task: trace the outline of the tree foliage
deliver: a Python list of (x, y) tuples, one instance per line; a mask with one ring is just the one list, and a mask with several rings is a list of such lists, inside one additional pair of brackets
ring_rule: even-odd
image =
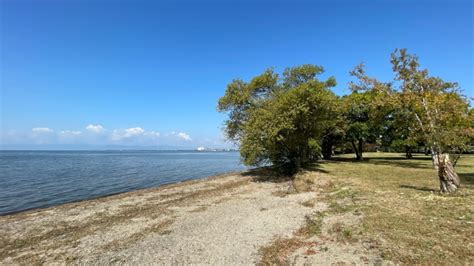
[(468, 100), (461, 94), (457, 83), (447, 82), (438, 77), (430, 76), (427, 69), (419, 69), (418, 57), (407, 53), (405, 49), (392, 52), (391, 60), (396, 80), (401, 81), (398, 97), (398, 107), (400, 111), (405, 113), (406, 122), (403, 128), (411, 138), (420, 139), (432, 150), (433, 154), (437, 154), (453, 152), (466, 149), (466, 146), (472, 138), (472, 119), (469, 114), (471, 111)]
[(318, 79), (318, 75), (324, 72), (322, 67), (313, 65), (304, 65), (296, 67), (286, 68), (281, 78), (271, 70), (267, 70), (247, 83), (241, 80), (235, 80), (228, 85), (225, 95), (219, 100), (218, 111), (229, 113), (229, 118), (226, 122), (226, 133), (229, 138), (240, 145), (240, 151), (244, 163), (248, 165), (259, 165), (272, 164), (283, 171), (288, 172), (294, 172), (318, 156), (321, 148), (321, 138), (326, 129), (334, 123), (331, 119), (337, 105), (337, 98), (329, 88), (335, 86), (335, 79), (331, 77), (323, 82)]
[[(318, 78), (324, 71), (321, 66), (311, 65), (303, 65), (285, 69), (281, 76), (271, 68), (247, 82), (240, 79), (234, 80), (228, 85), (224, 96), (219, 99), (218, 110), (229, 114), (224, 128), (227, 137), (239, 146), (243, 162), (254, 166), (271, 164), (283, 171), (292, 173), (308, 163), (320, 157), (330, 160), (336, 146), (350, 145), (355, 153), (357, 159), (362, 160), (366, 144), (405, 152), (408, 158), (412, 157), (412, 152), (421, 145), (429, 148), (433, 155), (450, 153), (458, 155), (465, 151), (474, 140), (474, 112), (456, 83), (447, 82), (438, 77), (430, 76), (426, 69), (420, 69), (417, 57), (402, 49), (391, 54), (391, 63), (395, 76), (392, 82), (383, 82), (367, 75), (363, 64), (357, 65), (350, 73), (354, 78), (354, 82), (349, 83), (350, 94), (338, 97), (330, 89), (337, 84), (332, 76), (325, 81)], [(444, 155), (438, 161), (444, 163), (444, 175), (455, 175), (454, 170), (450, 168), (449, 156)]]
[(357, 79), (357, 83), (351, 82), (349, 85), (352, 93), (342, 98), (343, 104), (343, 109), (346, 125), (345, 136), (346, 140), (350, 142), (356, 155), (356, 160), (361, 160), (363, 157), (364, 143), (369, 142), (376, 143), (383, 133), (385, 122), (392, 106), (389, 100), (392, 94), (391, 85), (387, 83), (383, 83), (366, 75), (364, 65), (362, 63), (349, 73)]

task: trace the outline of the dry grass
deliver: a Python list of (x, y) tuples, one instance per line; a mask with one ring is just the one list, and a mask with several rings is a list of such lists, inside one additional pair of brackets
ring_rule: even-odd
[(282, 265), (287, 263), (287, 257), (292, 253), (303, 245), (305, 245), (303, 241), (295, 237), (293, 238), (278, 238), (273, 241), (270, 245), (260, 248), (259, 251), (261, 258), (259, 265)]
[(301, 203), (302, 206), (303, 204), (303, 206), (311, 208), (315, 206), (315, 200), (311, 199), (313, 200), (307, 200)]
[(172, 231), (166, 229), (175, 221), (171, 220), (166, 220), (161, 222), (151, 225), (138, 232), (132, 234), (125, 238), (112, 241), (101, 247), (102, 252), (103, 251), (118, 250), (124, 248), (133, 243), (135, 243), (152, 234), (168, 234)]
[(417, 156), (413, 159), (408, 160), (394, 154), (371, 153), (366, 155), (367, 159), (361, 162), (356, 162), (343, 156), (332, 162), (326, 162), (312, 166), (314, 171), (323, 171), (332, 177), (337, 186), (333, 186), (326, 194), (325, 199), (329, 201), (330, 209), (333, 213), (354, 212), (364, 212), (361, 228), (363, 236), (378, 242), (385, 258), (397, 262), (410, 263), (459, 264), (474, 263), (474, 156), (470, 155), (461, 158), (456, 169), (462, 179), (462, 186), (459, 191), (451, 195), (444, 195), (437, 192), (439, 185), (435, 172), (431, 167), (431, 162), (427, 156)]
[(298, 230), (295, 235), (300, 237), (309, 238), (313, 236), (321, 234), (323, 222), (324, 218), (326, 214), (325, 212), (317, 212), (317, 213), (313, 215), (309, 215), (305, 217), (305, 225)]
[(294, 193), (306, 192), (315, 190), (315, 184), (314, 175), (310, 172), (304, 172), (297, 174), (292, 182), (292, 185)]
[[(306, 245), (306, 241), (314, 236), (332, 238), (344, 245), (359, 242), (371, 243), (371, 248), (377, 248), (385, 259), (397, 263), (418, 264), (461, 265), (474, 264), (474, 155), (467, 155), (459, 160), (456, 170), (462, 179), (462, 188), (451, 196), (438, 193), (439, 183), (436, 173), (432, 168), (430, 158), (426, 156), (418, 155), (409, 160), (399, 154), (367, 153), (364, 161), (356, 162), (347, 155), (338, 157), (333, 161), (327, 161), (313, 165), (308, 171), (296, 178), (294, 183), (297, 191), (320, 191), (317, 201), (325, 201), (328, 206), (326, 211), (306, 217), (306, 224), (290, 238), (276, 240), (270, 245), (259, 250), (266, 264), (283, 264), (291, 252)], [(328, 227), (327, 232), (322, 232), (322, 226)], [(310, 201), (301, 204), (311, 206)]]
[(207, 206), (202, 206), (198, 207), (188, 212), (194, 213), (206, 211), (208, 208)]
[(341, 222), (335, 222), (335, 223), (331, 225), (331, 227), (329, 231), (329, 233), (336, 236), (336, 241), (344, 243), (353, 242), (357, 241), (354, 234), (354, 230), (352, 227), (348, 226)]

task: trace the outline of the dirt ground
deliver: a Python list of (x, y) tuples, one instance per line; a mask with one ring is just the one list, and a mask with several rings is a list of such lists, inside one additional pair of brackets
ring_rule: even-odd
[[(0, 216), (0, 264), (58, 263), (63, 264), (102, 264), (119, 263), (146, 264), (150, 263), (219, 264), (247, 264), (268, 263), (263, 258), (273, 253), (273, 257), (281, 257), (281, 261), (298, 264), (371, 264), (384, 262), (370, 243), (339, 241), (334, 233), (343, 224), (356, 225), (361, 217), (352, 213), (341, 215), (327, 215), (317, 229), (320, 233), (294, 240), (296, 234), (309, 225), (306, 217), (311, 217), (327, 209), (327, 204), (319, 198), (319, 187), (325, 184), (311, 181), (303, 184), (306, 188), (301, 191), (290, 181), (264, 181), (252, 175), (236, 173), (197, 181), (191, 181), (154, 189), (143, 190), (11, 215)], [(291, 249), (275, 245), (280, 239), (290, 239)]]

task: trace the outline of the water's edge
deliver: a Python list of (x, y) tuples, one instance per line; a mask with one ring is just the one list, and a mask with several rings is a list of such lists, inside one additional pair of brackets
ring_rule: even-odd
[(191, 152), (135, 151), (26, 151), (0, 151), (0, 215), (15, 213), (32, 209), (49, 207), (67, 203), (113, 195), (126, 192), (159, 187), (163, 185), (239, 171), (249, 169), (239, 162), (239, 154), (232, 152)]
[(135, 190), (114, 193), (106, 195), (101, 195), (96, 197), (85, 199), (81, 199), (48, 206), (40, 207), (35, 207), (33, 208), (5, 213), (0, 213), (0, 217), (14, 216), (20, 214), (24, 214), (28, 215), (40, 211), (45, 211), (70, 205), (72, 206), (76, 205), (83, 204), (89, 201), (106, 200), (113, 197), (120, 196), (122, 197), (128, 195), (133, 196), (133, 194), (142, 193), (146, 193), (175, 187), (176, 186), (185, 186), (191, 184), (205, 182), (216, 179), (227, 177), (233, 175), (241, 175), (249, 172), (252, 170), (244, 170), (242, 171), (237, 171), (224, 173), (198, 178), (191, 179), (175, 182), (165, 183), (161, 185), (154, 187), (146, 188)]

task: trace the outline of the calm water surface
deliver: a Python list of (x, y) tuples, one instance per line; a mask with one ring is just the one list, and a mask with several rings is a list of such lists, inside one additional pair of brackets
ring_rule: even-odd
[(134, 190), (159, 186), (165, 184), (204, 177), (228, 172), (244, 170), (244, 166), (240, 164), (238, 152), (151, 151), (0, 151), (0, 214), (8, 213), (49, 206)]

